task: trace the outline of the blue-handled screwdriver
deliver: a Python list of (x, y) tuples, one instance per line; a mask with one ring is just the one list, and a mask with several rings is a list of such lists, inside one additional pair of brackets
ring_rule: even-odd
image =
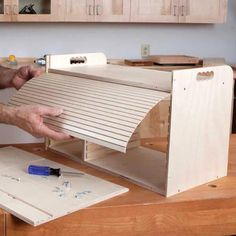
[(71, 172), (61, 171), (61, 169), (59, 168), (52, 168), (48, 166), (41, 166), (33, 165), (29, 165), (28, 169), (28, 173), (30, 174), (37, 175), (48, 176), (52, 175), (57, 176), (65, 175), (80, 176), (85, 174), (78, 172)]

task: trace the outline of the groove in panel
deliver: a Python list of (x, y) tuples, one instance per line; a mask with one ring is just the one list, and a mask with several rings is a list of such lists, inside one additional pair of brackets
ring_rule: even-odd
[[(91, 87), (84, 85), (75, 86), (77, 85), (75, 83), (72, 88), (72, 86), (71, 86), (68, 88), (72, 91), (78, 92), (78, 91), (82, 94), (89, 92), (90, 93), (98, 95), (104, 95), (104, 92), (108, 98), (117, 98), (116, 93), (112, 92), (110, 91), (112, 90), (102, 90), (98, 88)], [(38, 80), (37, 83), (31, 84), (27, 84), (28, 87), (33, 86), (39, 87), (37, 86), (48, 88), (46, 87), (50, 87), (57, 88), (57, 90), (65, 91), (69, 90), (64, 87), (64, 83), (52, 83), (54, 82), (50, 80), (50, 85), (49, 85), (45, 82), (47, 81), (43, 82), (40, 80)], [(115, 91), (118, 92), (119, 92), (119, 97), (120, 97), (125, 101), (129, 101), (134, 98), (134, 95), (129, 93), (125, 94), (120, 91)], [(138, 101), (140, 104), (149, 104), (150, 100), (150, 98), (145, 98), (140, 97), (139, 96)]]
[[(128, 103), (130, 104), (123, 103), (120, 101), (112, 102), (108, 100), (97, 98), (90, 98), (89, 95), (85, 97), (86, 96), (77, 96), (79, 95), (72, 96), (71, 92), (67, 94), (63, 93), (58, 93), (54, 91), (52, 96), (52, 90), (48, 89), (43, 89), (41, 92), (41, 96), (48, 97), (59, 98), (59, 101), (61, 97), (61, 100), (68, 99), (68, 96), (71, 96), (70, 101), (73, 101), (78, 102), (78, 99), (84, 101), (89, 104), (93, 104), (94, 103), (100, 106), (104, 107), (104, 105), (108, 106), (112, 106), (118, 109), (120, 108), (132, 110), (139, 112), (145, 112), (146, 110), (149, 106), (137, 106), (137, 104), (135, 103)], [(41, 88), (35, 89), (34, 89), (26, 87), (22, 89), (22, 92), (26, 92), (29, 94), (30, 94), (34, 95), (37, 90)], [(99, 100), (99, 104), (98, 102)]]
[[(57, 86), (53, 86), (47, 85), (49, 86), (36, 85), (32, 85), (28, 84), (28, 85), (24, 87), (25, 88), (21, 90), (32, 91), (37, 91), (39, 88), (43, 90), (45, 94), (48, 94), (48, 92), (52, 92), (53, 89), (55, 95), (56, 94), (63, 96), (63, 95), (68, 96), (68, 93), (74, 97), (75, 98), (79, 98), (84, 99), (84, 96), (86, 96), (86, 99), (92, 101), (93, 101), (96, 99), (98, 99), (102, 101), (104, 100), (106, 103), (106, 101), (113, 102), (117, 102), (117, 96), (115, 97), (106, 96), (104, 96), (104, 93), (98, 95), (92, 92), (76, 89), (70, 89), (70, 92), (68, 92), (68, 89), (57, 88), (59, 87)], [(119, 104), (122, 104), (134, 106), (141, 108), (148, 108), (150, 104), (150, 101), (145, 103), (143, 102), (136, 101), (129, 99), (124, 99), (119, 97)], [(79, 92), (79, 96), (78, 94)]]
[(75, 122), (79, 125), (79, 124), (84, 125), (86, 125), (90, 127), (97, 128), (111, 132), (119, 134), (122, 134), (128, 137), (131, 130), (126, 130), (122, 128), (122, 129), (111, 127), (112, 126), (97, 123), (88, 121), (88, 120), (79, 119), (68, 115), (67, 114), (63, 114), (56, 118), (70, 121)]
[(103, 146), (106, 147), (122, 152), (126, 153), (126, 147), (125, 142), (117, 144), (115, 144), (112, 142), (106, 141), (92, 137), (88, 135), (85, 135), (80, 133), (79, 134), (77, 130), (71, 130), (70, 126), (68, 130), (67, 127), (63, 127), (53, 124), (48, 123), (47, 125), (53, 129), (59, 132), (65, 132), (74, 137), (75, 137), (95, 143)]
[(29, 105), (36, 104), (64, 108), (64, 113), (58, 117), (46, 117), (45, 122), (48, 126), (52, 127), (56, 130), (67, 133), (77, 138), (82, 139), (120, 151), (125, 152), (127, 147), (131, 147), (139, 144), (139, 136), (136, 130), (137, 127), (151, 109), (160, 101), (168, 96), (168, 93), (160, 92), (153, 90), (133, 87), (125, 85), (87, 79), (83, 79), (76, 77), (48, 74), (36, 79), (31, 80), (11, 98), (10, 104), (19, 106), (27, 104)]
[[(102, 121), (106, 121), (111, 122), (115, 124), (119, 124), (125, 127), (135, 128), (136, 127), (135, 124), (129, 121), (125, 121), (121, 119), (116, 119), (112, 117), (96, 114), (96, 116), (88, 112), (79, 111), (82, 113), (75, 112), (74, 109), (67, 107), (65, 107), (61, 106), (59, 107), (64, 109), (64, 114), (68, 114), (70, 113), (77, 117), (82, 114), (82, 116), (95, 118), (96, 119), (100, 119), (101, 123)], [(56, 105), (49, 102), (44, 102), (42, 101), (38, 102), (28, 101), (24, 99), (15, 98), (14, 96), (9, 103), (11, 106), (11, 104), (19, 106), (22, 105), (36, 105), (36, 104), (48, 106), (54, 106)]]
[[(117, 93), (118, 91), (121, 96), (125, 96), (129, 98), (133, 98), (130, 96), (130, 92), (131, 93), (140, 100), (143, 101), (149, 101), (158, 95), (159, 96), (163, 97), (168, 95), (168, 93), (162, 92), (157, 93), (157, 91), (153, 91), (156, 93), (147, 93), (145, 89), (136, 88), (138, 89), (138, 91), (134, 91), (131, 89), (127, 89), (128, 86), (124, 86), (124, 85), (119, 88), (118, 88), (116, 84), (115, 90)], [(84, 83), (81, 79), (79, 85), (76, 80), (72, 80), (71, 82), (70, 80), (66, 82), (68, 83), (66, 86), (68, 89), (73, 88), (79, 89), (81, 88), (85, 89), (104, 93), (113, 95), (111, 88), (113, 87), (114, 89), (114, 86), (108, 85), (104, 81), (102, 85), (101, 82), (100, 83), (91, 85), (91, 83), (85, 82)], [(34, 84), (43, 84), (47, 86), (49, 80), (51, 83), (55, 85), (61, 85), (65, 87), (65, 82), (61, 81), (57, 78), (58, 79), (51, 79), (50, 77), (45, 80), (46, 79), (42, 78), (35, 80)], [(31, 81), (29, 81), (28, 84), (31, 84)], [(77, 80), (80, 78), (76, 78)]]
[[(64, 109), (64, 113), (65, 112), (68, 110), (69, 110), (76, 113), (78, 112), (85, 113), (82, 111), (80, 111), (80, 107), (79, 106), (75, 106), (71, 105), (70, 107), (66, 107), (66, 104), (64, 104), (64, 107), (62, 104), (55, 102), (48, 102), (47, 100), (43, 99), (42, 98), (40, 102), (35, 98), (33, 99), (29, 97), (26, 97), (26, 95), (23, 99), (20, 95), (19, 98), (13, 100), (13, 101), (18, 99), (19, 102), (19, 100), (33, 102), (33, 104), (39, 104), (48, 106), (52, 106)], [(112, 118), (116, 119), (116, 122), (119, 123), (119, 121), (123, 121), (125, 119), (131, 123), (129, 124), (134, 124), (142, 120), (142, 118), (133, 119), (125, 117), (125, 115), (121, 113), (119, 116), (118, 114), (116, 118), (113, 118), (116, 116), (111, 115)], [(102, 115), (102, 117), (105, 117), (106, 113), (101, 111), (99, 115)], [(91, 115), (95, 116), (93, 117), (98, 117), (96, 113)], [(107, 119), (110, 120), (109, 116), (108, 115)], [(92, 112), (91, 110), (90, 112)], [(75, 110), (76, 109), (78, 110)]]
[(46, 123), (50, 121), (54, 121), (59, 123), (69, 125), (75, 127), (79, 129), (85, 130), (102, 135), (116, 139), (123, 140), (121, 141), (126, 141), (129, 136), (127, 132), (121, 131), (119, 134), (117, 130), (117, 133), (110, 131), (110, 132), (106, 130), (99, 128), (95, 128), (91, 126), (87, 125), (85, 125), (72, 121), (58, 117), (53, 118), (46, 117), (45, 119)]
[[(71, 105), (75, 105), (79, 106), (79, 109), (83, 108), (80, 106), (82, 105), (85, 107), (90, 107), (95, 113), (97, 109), (98, 110), (107, 112), (111, 113), (115, 113), (116, 115), (121, 114), (121, 116), (125, 116), (128, 114), (131, 119), (137, 120), (138, 118), (142, 118), (144, 113), (146, 112), (132, 110), (130, 109), (126, 109), (119, 107), (112, 106), (108, 104), (109, 105), (103, 104), (99, 104), (99, 102), (95, 103), (84, 100), (83, 101), (85, 102), (82, 102), (82, 99), (77, 101), (73, 99), (70, 99), (70, 105), (72, 107)], [(42, 92), (41, 95), (41, 99), (46, 101), (50, 100), (49, 101), (53, 100), (54, 103), (58, 102), (61, 105), (66, 103), (66, 100), (62, 98), (51, 95), (44, 95)], [(18, 97), (28, 97), (34, 99), (38, 99), (38, 97), (35, 93), (22, 90), (18, 95)]]
[[(126, 141), (112, 137), (107, 136), (93, 132), (93, 131), (81, 129), (74, 126), (47, 119), (46, 118), (46, 123), (56, 127), (65, 129), (69, 131), (80, 133), (80, 134), (88, 136), (94, 139), (96, 139), (107, 142), (124, 147), (126, 146)], [(77, 137), (76, 135), (75, 137)]]
[[(99, 110), (95, 111), (96, 107), (96, 106), (91, 107), (88, 108), (87, 109), (85, 104), (82, 105), (84, 106), (83, 108), (80, 104), (76, 104), (72, 103), (68, 106), (67, 106), (66, 102), (62, 102), (53, 100), (54, 101), (49, 101), (45, 98), (41, 98), (40, 100), (46, 104), (52, 106), (56, 106), (56, 107), (69, 109), (70, 107), (72, 110), (73, 111), (87, 111), (92, 113), (94, 110), (94, 115), (96, 118), (96, 114), (106, 116), (106, 113), (108, 117), (115, 118), (122, 120), (132, 122), (136, 122), (140, 120), (142, 120), (142, 116), (135, 115), (130, 117), (125, 113), (119, 112), (119, 114), (115, 113), (114, 115), (113, 112), (115, 111), (111, 111), (107, 108), (103, 110)], [(28, 96), (26, 94), (24, 95), (20, 95), (16, 98), (21, 99), (27, 101), (32, 101), (36, 103), (37, 104), (39, 100), (39, 99), (34, 97)]]

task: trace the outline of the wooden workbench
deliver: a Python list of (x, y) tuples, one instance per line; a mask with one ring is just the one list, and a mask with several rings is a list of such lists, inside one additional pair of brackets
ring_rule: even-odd
[[(66, 235), (69, 236), (106, 235), (113, 236), (118, 235), (122, 236), (129, 235), (185, 235), (231, 235), (236, 234), (236, 135), (232, 135), (230, 145), (229, 176), (177, 195), (173, 197), (167, 198), (140, 187), (121, 179), (74, 162), (56, 154), (44, 150), (42, 144), (14, 145), (23, 149), (42, 156), (52, 160), (103, 178), (129, 188), (129, 192), (118, 197), (109, 200), (35, 228), (5, 212), (0, 210), (0, 236), (62, 236)], [(152, 146), (161, 147), (162, 143), (153, 143)]]

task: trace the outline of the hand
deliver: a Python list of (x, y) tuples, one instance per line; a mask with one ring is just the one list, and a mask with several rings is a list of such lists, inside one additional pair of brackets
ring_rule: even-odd
[(35, 77), (37, 77), (43, 73), (44, 72), (40, 69), (34, 68), (31, 66), (23, 66), (17, 70), (10, 83), (11, 83), (12, 87), (14, 87), (18, 90), (29, 80)]
[(43, 121), (43, 116), (59, 116), (63, 111), (64, 110), (50, 107), (35, 105), (26, 105), (28, 106), (24, 106), (13, 108), (13, 111), (11, 115), (12, 120), (11, 124), (15, 125), (30, 133), (34, 136), (39, 138), (40, 137), (46, 137), (50, 138), (54, 140), (62, 140), (71, 139), (71, 136), (60, 132), (57, 132), (49, 128)]
[(17, 90), (21, 88), (27, 81), (33, 78), (38, 76), (44, 72), (42, 70), (38, 68), (34, 68), (31, 66), (24, 66), (16, 70), (2, 67), (0, 67), (0, 88), (4, 88), (13, 87), (17, 89)]

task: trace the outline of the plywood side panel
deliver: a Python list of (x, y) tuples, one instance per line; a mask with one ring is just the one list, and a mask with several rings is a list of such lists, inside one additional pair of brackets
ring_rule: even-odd
[(169, 143), (168, 175), (167, 194), (169, 196), (196, 186), (224, 176), (227, 174), (228, 155), (229, 139), (231, 127), (232, 97), (233, 99), (233, 76), (232, 69), (227, 66), (205, 68), (179, 71), (174, 71), (173, 84), (173, 90), (171, 108), (170, 138)]
[(54, 107), (63, 108), (64, 113), (58, 117), (46, 117), (44, 122), (54, 129), (67, 133), (77, 138), (92, 142), (118, 151), (125, 152), (131, 137), (140, 123), (149, 111), (159, 102), (170, 95), (167, 93), (153, 90), (134, 87), (124, 85), (69, 76), (48, 73), (38, 78), (31, 80), (20, 89), (11, 99), (9, 104), (16, 106), (37, 104)]

